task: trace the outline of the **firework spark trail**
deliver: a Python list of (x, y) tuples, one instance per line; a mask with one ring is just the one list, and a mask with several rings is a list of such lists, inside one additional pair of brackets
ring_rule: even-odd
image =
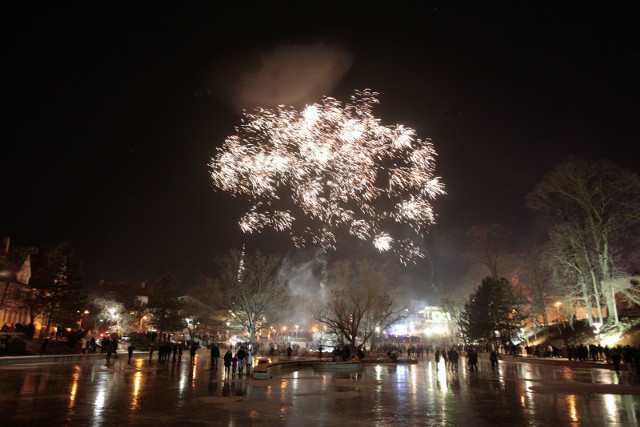
[[(417, 138), (413, 129), (401, 125), (384, 127), (373, 115), (373, 107), (379, 103), (377, 93), (369, 90), (357, 91), (345, 105), (330, 97), (324, 97), (321, 103), (308, 106), (302, 111), (282, 106), (275, 109), (259, 109), (252, 113), (244, 113), (242, 123), (217, 152), (210, 165), (214, 186), (223, 191), (250, 198), (255, 204), (239, 219), (243, 232), (256, 232), (266, 227), (289, 232), (295, 245), (299, 247), (315, 244), (327, 249), (336, 247), (336, 231), (344, 229), (357, 238), (370, 242), (380, 251), (396, 251), (404, 263), (425, 256), (413, 240), (394, 238), (387, 226), (388, 222), (409, 225), (417, 237), (436, 219), (430, 202), (444, 192), (444, 186), (434, 174), (436, 153), (430, 141)], [(315, 226), (301, 226), (300, 216)]]

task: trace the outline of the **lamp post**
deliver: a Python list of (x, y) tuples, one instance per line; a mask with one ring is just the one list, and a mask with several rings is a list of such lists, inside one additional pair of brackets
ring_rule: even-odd
[(81, 314), (80, 318), (78, 322), (78, 329), (82, 329), (83, 318), (85, 314), (89, 314), (89, 311), (85, 309)]
[(115, 327), (115, 331), (116, 333), (119, 329), (118, 320), (119, 315), (118, 317), (117, 310), (114, 308), (108, 309), (111, 316), (111, 322), (113, 322), (111, 326), (113, 328), (114, 325)]
[(375, 332), (376, 333), (372, 334), (372, 340), (371, 344), (370, 349), (373, 350), (376, 348), (375, 344), (376, 338), (378, 338), (380, 334), (381, 330), (380, 326), (378, 325), (379, 326), (375, 326)]
[(596, 340), (598, 345), (600, 345), (600, 330), (603, 325), (603, 323), (601, 322), (594, 322), (593, 325), (595, 336)]
[(145, 315), (146, 316), (141, 317), (140, 322), (140, 331), (144, 330), (143, 329), (143, 321), (148, 319), (149, 318)]
[(560, 306), (563, 304), (559, 301), (554, 304), (556, 308), (556, 313), (557, 321), (560, 322)]

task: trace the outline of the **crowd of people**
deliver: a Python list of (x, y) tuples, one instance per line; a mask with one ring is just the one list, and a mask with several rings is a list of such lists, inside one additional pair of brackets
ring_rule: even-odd
[[(460, 358), (465, 355), (468, 371), (473, 372), (478, 370), (478, 351), (489, 353), (489, 358), (493, 371), (498, 367), (499, 354), (547, 358), (566, 358), (570, 361), (588, 361), (612, 364), (616, 372), (620, 373), (621, 365), (640, 378), (640, 349), (628, 345), (611, 347), (598, 344), (587, 344), (571, 345), (560, 349), (551, 343), (522, 346), (515, 344), (488, 344), (484, 346), (464, 346), (460, 345), (442, 346), (420, 343), (388, 343), (375, 349), (382, 351), (394, 362), (403, 357), (410, 359), (429, 357), (432, 350), (437, 368), (442, 358), (446, 371), (458, 372)], [(255, 355), (261, 350), (260, 342), (253, 345), (238, 344), (235, 349), (230, 347), (222, 357), (219, 344), (210, 344), (211, 360), (210, 370), (217, 370), (221, 355), (226, 377), (242, 376), (251, 372)], [(153, 352), (158, 351), (158, 362), (180, 362), (185, 346), (189, 351), (191, 364), (195, 363), (196, 353), (200, 346), (197, 340), (186, 342), (174, 342), (169, 336), (161, 337), (154, 333), (145, 337), (150, 341), (149, 350), (149, 361), (153, 360)], [(99, 341), (93, 335), (81, 338), (81, 354), (98, 352), (106, 354), (107, 364), (113, 358), (118, 358), (119, 337), (106, 335)], [(353, 358), (364, 359), (364, 349), (358, 349), (354, 355), (348, 345), (336, 346), (331, 354), (333, 361), (347, 361)], [(297, 344), (288, 344), (281, 355), (274, 344), (269, 346), (269, 356), (285, 356), (290, 360), (294, 352), (298, 353), (300, 349)], [(9, 325), (5, 323), (1, 329), (2, 333), (23, 332), (24, 325)], [(41, 340), (41, 355), (45, 354), (50, 338), (46, 337)], [(133, 345), (127, 347), (129, 364), (134, 349)], [(318, 347), (321, 358), (322, 348)]]
[[(234, 378), (237, 372), (239, 377), (242, 377), (245, 372), (250, 375), (253, 364), (253, 355), (251, 350), (245, 345), (241, 345), (236, 350), (235, 354), (233, 353), (231, 348), (227, 350), (223, 357), (224, 370), (226, 378)], [(211, 369), (217, 369), (220, 352), (218, 346), (215, 344), (211, 344)]]

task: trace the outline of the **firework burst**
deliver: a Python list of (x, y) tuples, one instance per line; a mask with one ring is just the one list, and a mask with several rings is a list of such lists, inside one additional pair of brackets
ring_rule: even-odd
[(240, 227), (245, 232), (256, 232), (266, 228), (289, 232), (295, 245), (299, 247), (315, 244), (327, 249), (336, 247), (336, 233), (343, 230), (360, 239), (371, 242), (379, 251), (395, 251), (404, 263), (424, 256), (414, 240), (393, 237), (392, 224), (409, 225), (415, 238), (420, 238), (426, 227), (436, 219), (430, 202), (444, 192), (444, 186), (434, 174), (436, 153), (430, 140), (417, 138), (413, 129), (402, 126), (383, 126), (371, 112), (378, 102), (378, 94), (369, 90), (357, 91), (345, 105), (330, 97), (324, 97), (321, 103), (308, 106), (302, 111), (282, 106), (275, 109), (259, 109), (252, 113), (244, 113), (242, 123), (217, 152), (210, 165), (214, 186), (220, 190), (248, 198), (254, 204), (240, 219)]

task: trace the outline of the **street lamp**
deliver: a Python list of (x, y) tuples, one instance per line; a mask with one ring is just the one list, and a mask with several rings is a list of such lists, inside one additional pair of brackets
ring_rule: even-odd
[(146, 315), (142, 317), (141, 316), (140, 323), (140, 329), (142, 332), (143, 326), (143, 320), (147, 320), (149, 318)]
[(558, 323), (560, 320), (560, 306), (563, 304), (559, 301), (555, 303), (557, 319)]
[(111, 321), (110, 328), (110, 329), (114, 329), (114, 332), (119, 332), (119, 315), (116, 308), (110, 308), (108, 311), (111, 316), (110, 323)]
[(596, 339), (596, 340), (599, 346), (600, 343), (600, 330), (603, 325), (603, 323), (601, 322), (593, 322), (593, 326)]
[(89, 311), (85, 309), (81, 314), (81, 316), (78, 322), (78, 329), (82, 329), (83, 316), (86, 314), (89, 314)]

